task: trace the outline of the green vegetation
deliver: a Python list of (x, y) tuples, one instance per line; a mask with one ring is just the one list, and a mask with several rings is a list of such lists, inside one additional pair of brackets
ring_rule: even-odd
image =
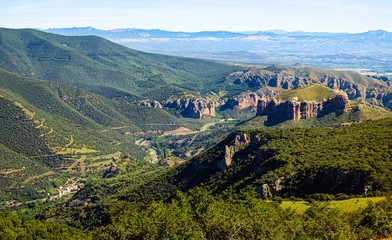
[(85, 239), (85, 234), (80, 230), (74, 228), (59, 224), (48, 222), (43, 222), (38, 220), (32, 219), (27, 219), (20, 216), (15, 213), (11, 212), (11, 213), (4, 212), (0, 214), (0, 232), (1, 238), (5, 240), (22, 239)]
[[(204, 97), (209, 96), (218, 102), (223, 96), (230, 97), (260, 85), (233, 84), (231, 73), (245, 68), (216, 62), (143, 53), (122, 47), (97, 37), (68, 37), (44, 33), (34, 30), (16, 30), (0, 29), (0, 69), (0, 85), (0, 206), (19, 212), (0, 212), (0, 237), (6, 239), (287, 239), (362, 239), (388, 237), (392, 235), (392, 198), (376, 198), (369, 204), (358, 196), (382, 196), (392, 191), (392, 118), (368, 121), (372, 119), (391, 117), (391, 112), (350, 102), (347, 112), (340, 115), (329, 114), (322, 118), (296, 122), (287, 121), (272, 129), (262, 126), (263, 118), (253, 118), (234, 128), (234, 124), (255, 114), (250, 110), (236, 110), (218, 111), (216, 117), (205, 117), (201, 120), (178, 118), (164, 110), (138, 106), (139, 100), (165, 100), (170, 97), (189, 96)], [(321, 85), (317, 84), (282, 93), (281, 99), (318, 100), (334, 96), (334, 91)], [(258, 70), (302, 77), (306, 81), (325, 79), (327, 71), (304, 68), (284, 68), (272, 66)], [(330, 71), (335, 76), (345, 78), (349, 82), (374, 87), (387, 88), (385, 84), (359, 75)], [(162, 168), (141, 160), (152, 160), (152, 155), (146, 156), (149, 149), (174, 167)], [(187, 134), (175, 136), (163, 134), (181, 127)], [(283, 201), (280, 207), (281, 198), (305, 199), (311, 203)], [(108, 168), (116, 168), (112, 178), (101, 178)], [(60, 198), (62, 194), (70, 194), (58, 201), (49, 200), (51, 196)], [(232, 123), (221, 118), (237, 118)], [(73, 188), (64, 193), (65, 185)]]
[(2, 136), (0, 139), (0, 143), (15, 151), (19, 153), (23, 153), (32, 156), (38, 156), (48, 154), (50, 152), (46, 145), (44, 141), (39, 137), (40, 133), (38, 129), (34, 128), (33, 121), (28, 118), (23, 110), (21, 109), (12, 102), (4, 98), (0, 97), (0, 125), (2, 126), (0, 129), (0, 135)]

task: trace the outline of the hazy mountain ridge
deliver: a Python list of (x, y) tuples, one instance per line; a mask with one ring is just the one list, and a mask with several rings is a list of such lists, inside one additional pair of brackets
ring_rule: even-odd
[(295, 38), (312, 38), (317, 37), (321, 38), (350, 39), (354, 40), (361, 39), (377, 39), (383, 41), (388, 41), (392, 40), (392, 33), (384, 30), (372, 30), (361, 33), (341, 33), (319, 32), (312, 32), (296, 31), (292, 32), (275, 30), (269, 31), (242, 32), (220, 31), (207, 31), (195, 32), (173, 31), (169, 31), (158, 29), (144, 29), (130, 28), (107, 30), (102, 30), (90, 27), (76, 27), (72, 28), (52, 28), (43, 30), (47, 32), (65, 35), (77, 35), (81, 36), (90, 35), (95, 35), (104, 37), (121, 38), (194, 38), (207, 37), (224, 39), (225, 38), (241, 37), (260, 36), (272, 36), (270, 37), (289, 36)]

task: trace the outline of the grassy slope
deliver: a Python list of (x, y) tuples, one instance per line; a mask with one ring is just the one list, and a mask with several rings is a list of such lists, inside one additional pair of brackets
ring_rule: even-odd
[[(371, 202), (375, 203), (380, 201), (385, 200), (385, 197), (371, 197), (369, 198), (355, 198), (343, 200), (330, 201), (328, 205), (332, 208), (336, 208), (344, 212), (351, 212), (356, 211), (359, 209), (363, 209), (367, 207), (369, 202)], [(304, 201), (283, 201), (280, 205), (282, 208), (295, 210), (295, 212), (302, 214), (308, 209), (310, 208), (310, 204), (308, 202)]]
[(333, 90), (320, 84), (314, 84), (308, 86), (289, 91), (282, 92), (278, 97), (279, 100), (283, 101), (287, 100), (294, 99), (298, 101), (317, 101), (330, 98), (336, 96), (336, 92)]

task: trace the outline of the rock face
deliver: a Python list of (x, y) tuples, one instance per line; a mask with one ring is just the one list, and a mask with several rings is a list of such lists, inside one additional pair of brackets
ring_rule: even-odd
[(165, 102), (164, 106), (166, 107), (175, 109), (175, 110), (180, 112), (180, 113), (183, 117), (192, 118), (202, 118), (203, 115), (216, 116), (216, 108), (219, 104), (220, 103), (207, 99), (185, 98), (178, 98), (180, 99), (169, 100)]
[(318, 113), (321, 115), (323, 115), (334, 112), (338, 114), (343, 114), (349, 101), (347, 95), (343, 94), (340, 95), (338, 95), (333, 98), (326, 100), (328, 101), (323, 101), (322, 108), (320, 112)]
[(147, 107), (152, 108), (162, 109), (162, 105), (157, 101), (155, 100), (149, 101), (151, 100), (142, 100), (144, 101), (140, 101), (138, 104), (139, 106), (143, 106)]
[(230, 144), (225, 146), (225, 150), (224, 155), (222, 160), (221, 160), (217, 163), (217, 167), (221, 170), (225, 168), (226, 167), (231, 165), (233, 160), (233, 156), (240, 151), (243, 150), (249, 146), (251, 142), (250, 137), (243, 133), (238, 133), (235, 137), (233, 141), (230, 142)]
[(280, 122), (288, 120), (294, 120), (309, 119), (315, 117), (320, 117), (326, 114), (334, 112), (338, 114), (342, 114), (345, 110), (348, 102), (348, 97), (344, 94), (339, 94), (332, 98), (327, 100), (313, 101), (304, 101), (300, 102), (289, 100), (290, 101), (279, 102), (274, 98), (268, 100), (263, 98), (258, 101), (257, 111), (256, 116), (268, 116), (268, 121), (275, 122)]
[(228, 99), (224, 105), (220, 108), (221, 110), (232, 109), (234, 110), (239, 109), (239, 110), (244, 109), (254, 108), (257, 107), (259, 97), (255, 92), (254, 94), (253, 92), (246, 96), (244, 96), (236, 97)]

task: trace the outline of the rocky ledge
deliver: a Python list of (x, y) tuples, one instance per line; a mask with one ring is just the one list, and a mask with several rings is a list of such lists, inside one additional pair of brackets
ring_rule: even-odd
[(334, 112), (337, 114), (341, 114), (345, 112), (347, 105), (349, 101), (347, 95), (344, 93), (339, 93), (334, 97), (329, 99), (317, 101), (301, 101), (289, 100), (282, 102), (277, 101), (275, 98), (268, 99), (264, 98), (259, 99), (258, 103), (256, 116), (268, 116), (268, 121), (277, 123), (282, 122), (288, 120), (294, 120), (309, 119), (315, 117), (321, 117), (327, 114)]
[(191, 118), (202, 118), (203, 115), (214, 116), (216, 116), (216, 107), (220, 105), (220, 103), (209, 99), (187, 98), (177, 98), (179, 99), (174, 99), (168, 100), (164, 103), (164, 107), (175, 109), (177, 111), (184, 117)]

